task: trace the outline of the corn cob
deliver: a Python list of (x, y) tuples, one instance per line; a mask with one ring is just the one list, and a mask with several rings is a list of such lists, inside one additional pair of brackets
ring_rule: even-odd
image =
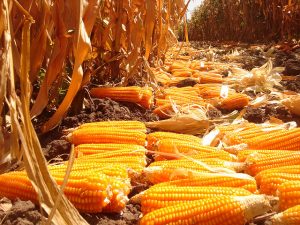
[(145, 149), (143, 146), (131, 144), (113, 144), (110, 143), (106, 144), (81, 144), (76, 146), (75, 149), (74, 149), (77, 154), (81, 156), (84, 155), (88, 155), (100, 153), (106, 153), (121, 150), (126, 150), (134, 152), (137, 151), (145, 151)]
[(234, 170), (241, 171), (244, 165), (244, 164), (240, 163), (225, 161), (217, 159), (204, 159), (200, 161), (194, 160), (195, 161), (185, 160), (158, 161), (153, 163), (148, 167), (143, 170), (143, 173), (147, 180), (152, 183), (155, 184), (168, 181), (175, 180), (190, 178), (191, 177), (198, 173), (217, 172), (224, 171), (228, 172), (228, 169), (231, 174)]
[(202, 139), (198, 137), (191, 135), (184, 134), (180, 134), (169, 132), (155, 132), (147, 135), (147, 149), (152, 150), (154, 146), (155, 146), (161, 141), (167, 139), (169, 139), (181, 141), (185, 141), (193, 143), (201, 143)]
[(258, 185), (260, 185), (263, 177), (269, 174), (283, 173), (292, 174), (296, 174), (300, 175), (300, 165), (294, 165), (290, 166), (286, 166), (273, 168), (262, 171), (258, 173), (255, 177), (256, 180)]
[(199, 143), (195, 142), (191, 142), (188, 140), (180, 140), (172, 139), (174, 140), (168, 139), (164, 139), (166, 140), (161, 140), (157, 145), (158, 148), (163, 149), (165, 148), (165, 152), (173, 153), (177, 151), (182, 153), (195, 152), (204, 152), (209, 153), (217, 151), (219, 151), (217, 148), (208, 146), (204, 146)]
[(170, 206), (153, 211), (142, 218), (140, 225), (159, 225), (178, 224), (193, 225), (191, 224), (204, 225), (243, 225), (250, 221), (256, 216), (264, 214), (271, 208), (269, 203), (265, 196), (259, 195), (252, 195), (248, 196), (220, 196), (209, 199), (204, 199), (188, 202), (184, 202), (177, 205)]
[(129, 201), (128, 196), (131, 190), (130, 180), (128, 180), (126, 181), (114, 178), (110, 178), (110, 182), (112, 194), (112, 197), (109, 204), (103, 208), (103, 212), (114, 212), (118, 213), (122, 211), (126, 206), (127, 202)]
[(297, 205), (286, 210), (271, 217), (266, 223), (266, 225), (299, 225), (300, 223), (300, 205)]
[(116, 87), (96, 88), (92, 88), (90, 92), (92, 97), (103, 98), (110, 98), (114, 100), (119, 101), (131, 102), (139, 104), (146, 108), (150, 108), (152, 104), (153, 101), (152, 90), (151, 88), (143, 88), (135, 86), (131, 86), (133, 87)]
[(182, 69), (180, 69), (172, 70), (172, 75), (175, 77), (191, 77), (193, 73), (186, 68)]
[(231, 110), (240, 109), (248, 105), (249, 103), (249, 97), (246, 95), (245, 94), (241, 94), (237, 93), (237, 94), (230, 95), (226, 98), (224, 99), (220, 99), (221, 101), (220, 105), (218, 105), (215, 107), (222, 109)]
[(261, 156), (257, 156), (252, 158), (248, 158), (246, 162), (247, 166), (245, 171), (249, 174), (251, 175), (255, 175), (260, 172), (264, 170), (265, 170), (278, 167), (294, 165), (300, 165), (300, 152), (292, 151), (291, 152), (287, 151), (286, 153), (278, 153), (267, 155)]
[[(220, 151), (216, 148), (208, 146), (204, 146), (199, 143), (193, 143), (186, 141), (168, 139), (162, 140), (157, 144), (156, 152), (158, 152), (158, 154), (162, 153), (162, 154), (166, 153), (165, 156), (168, 159), (172, 159), (176, 158), (181, 157), (180, 154), (189, 154), (206, 153), (210, 153), (217, 152), (216, 157), (219, 152)], [(220, 152), (220, 158), (221, 156), (225, 157), (224, 155), (226, 154), (230, 159), (229, 154), (229, 153), (224, 153), (223, 156)]]
[(253, 193), (257, 191), (257, 187), (256, 182), (254, 178), (245, 174), (232, 174), (220, 173), (222, 174), (214, 173), (197, 173), (199, 174), (190, 177), (190, 178), (171, 181), (157, 184), (156, 186), (208, 186), (229, 187), (233, 187), (242, 188), (247, 190)]
[[(75, 162), (72, 167), (72, 174), (73, 172), (80, 173), (97, 173), (99, 172), (111, 177), (121, 178), (125, 180), (128, 179), (128, 174), (127, 169), (125, 166), (115, 165), (113, 166), (105, 164), (91, 164), (79, 163), (81, 164)], [(48, 168), (52, 176), (63, 178), (65, 176), (67, 165), (63, 164), (61, 165), (48, 166)]]
[(103, 122), (98, 122), (86, 123), (79, 126), (78, 129), (85, 128), (102, 128), (100, 129), (107, 128), (113, 128), (129, 130), (133, 130), (142, 132), (146, 133), (147, 130), (145, 124), (139, 121), (105, 121)]
[[(199, 90), (198, 92), (200, 96), (201, 97), (205, 99), (215, 98), (219, 98), (221, 93), (222, 88), (221, 84), (220, 86), (213, 87), (207, 86), (209, 87), (201, 87), (201, 85), (199, 85), (197, 86)], [(236, 93), (235, 90), (231, 89), (228, 89), (228, 95), (232, 95)]]
[(221, 150), (219, 150), (211, 152), (203, 152), (193, 151), (182, 153), (177, 150), (176, 147), (172, 150), (173, 152), (168, 151), (171, 149), (161, 148), (161, 146), (159, 144), (158, 147), (156, 151), (159, 157), (159, 159), (158, 160), (155, 156), (155, 161), (164, 160), (175, 159), (179, 159), (184, 157), (185, 154), (193, 159), (194, 159), (198, 160), (212, 158), (230, 161), (234, 161), (235, 160), (235, 156), (225, 151)]
[[(88, 155), (85, 156), (91, 156), (91, 158), (99, 159), (102, 158), (112, 158), (123, 157), (127, 157), (132, 156), (130, 157), (137, 156), (141, 156), (145, 155), (146, 151), (146, 149), (141, 146), (141, 148), (139, 149), (133, 150), (135, 149), (124, 149), (112, 151), (105, 151), (105, 150), (101, 152), (101, 151), (97, 153)], [(79, 155), (79, 157), (82, 157), (84, 155)], [(92, 157), (93, 156), (95, 157)]]
[(257, 154), (257, 156), (262, 155), (262, 156), (266, 155), (275, 154), (279, 154), (286, 153), (286, 150), (251, 150), (245, 149), (247, 150), (239, 150), (237, 155), (238, 159), (238, 161), (243, 162), (249, 157), (255, 157)]
[[(82, 173), (76, 173), (72, 172), (64, 190), (64, 192), (68, 199), (73, 203), (76, 208), (82, 212), (86, 212), (90, 213), (101, 212), (104, 207), (108, 204), (112, 196), (111, 190), (109, 184), (109, 178), (105, 175), (100, 173), (92, 174), (87, 175)], [(4, 174), (0, 175), (0, 183), (2, 184), (0, 187), (0, 196), (4, 196), (12, 199), (19, 198), (25, 200), (30, 200), (34, 202), (38, 201), (36, 193), (29, 179), (25, 173), (15, 172), (11, 172)], [(62, 178), (55, 178), (58, 185), (61, 185), (64, 179)]]
[(279, 186), (285, 182), (292, 181), (300, 181), (300, 174), (293, 174), (285, 173), (285, 171), (282, 171), (282, 173), (273, 173), (265, 174), (265, 175), (261, 177), (259, 191), (260, 189), (260, 193), (270, 195), (276, 195), (276, 192)]
[(215, 83), (222, 83), (223, 81), (223, 79), (221, 75), (220, 74), (210, 73), (201, 73), (197, 72), (199, 73), (193, 73), (193, 77), (199, 77), (200, 84)]
[(248, 196), (252, 194), (252, 193), (246, 190), (241, 188), (223, 187), (212, 187), (190, 186), (192, 187), (186, 186), (187, 187), (179, 186), (157, 186), (155, 185), (150, 188), (141, 194), (141, 200), (142, 212), (144, 215), (155, 210), (165, 207), (178, 204), (182, 202), (189, 201), (198, 200), (206, 198), (212, 198), (216, 196), (222, 195), (231, 196)]
[(248, 139), (247, 140), (246, 144), (248, 144), (249, 148), (252, 149), (267, 149), (274, 150), (272, 149), (291, 150), (299, 150), (300, 148), (300, 128), (293, 128), (295, 129), (285, 130), (279, 130), (275, 132), (273, 132), (269, 134), (260, 135), (256, 137)]
[(99, 129), (97, 128), (83, 128), (74, 131), (67, 136), (67, 139), (72, 143), (76, 145), (83, 144), (100, 143), (104, 143), (127, 144), (133, 144), (140, 145), (144, 146), (145, 144), (146, 134), (138, 131), (120, 129), (108, 128)]
[(294, 206), (299, 205), (300, 205), (300, 181), (288, 181), (290, 182), (285, 182), (278, 187), (278, 191), (277, 194), (279, 198), (279, 210), (285, 210)]

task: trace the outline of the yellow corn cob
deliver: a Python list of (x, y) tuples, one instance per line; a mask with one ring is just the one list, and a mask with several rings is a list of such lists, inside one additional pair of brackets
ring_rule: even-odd
[[(82, 212), (86, 212), (91, 213), (101, 212), (104, 207), (108, 204), (112, 196), (111, 189), (109, 185), (109, 179), (106, 175), (99, 173), (91, 174), (75, 173), (71, 173), (71, 174), (64, 192), (68, 199), (73, 203), (76, 208)], [(34, 202), (38, 201), (36, 192), (33, 188), (29, 179), (25, 173), (15, 172), (11, 172), (4, 174), (0, 175), (0, 196), (4, 196), (12, 199), (19, 198), (25, 200), (30, 200)], [(58, 185), (61, 185), (64, 179), (59, 177), (55, 179)]]
[(145, 151), (145, 149), (143, 146), (131, 144), (113, 144), (110, 143), (106, 144), (82, 144), (78, 145), (75, 147), (75, 151), (78, 155), (82, 156), (83, 155), (89, 155), (93, 154), (109, 152), (121, 150), (126, 150), (134, 152), (137, 151)]
[(187, 187), (179, 186), (158, 186), (154, 185), (143, 193), (141, 199), (142, 212), (144, 215), (155, 210), (168, 206), (175, 205), (182, 202), (189, 201), (198, 200), (206, 198), (212, 198), (216, 196), (222, 195), (233, 196), (247, 196), (253, 194), (246, 190), (241, 188), (223, 187), (216, 187), (186, 186)]
[(281, 210), (285, 210), (294, 206), (299, 205), (300, 205), (300, 181), (288, 181), (290, 182), (285, 182), (278, 187), (278, 191), (277, 194), (279, 198), (279, 209)]
[(148, 214), (142, 218), (140, 225), (167, 225), (174, 224), (172, 225), (180, 224), (191, 225), (195, 224), (200, 225), (243, 225), (259, 215), (266, 213), (271, 208), (269, 203), (265, 196), (259, 195), (252, 195), (248, 196), (220, 196), (209, 199), (203, 199), (195, 201), (181, 203), (156, 210)]
[(260, 193), (270, 195), (276, 195), (276, 192), (278, 188), (282, 183), (290, 181), (300, 181), (300, 175), (298, 174), (291, 174), (287, 173), (284, 171), (281, 172), (283, 173), (272, 173), (266, 174), (261, 177), (260, 184), (260, 189), (259, 187)]
[[(127, 169), (125, 166), (116, 165), (110, 166), (106, 164), (95, 164), (77, 163), (75, 159), (75, 162), (72, 167), (72, 172), (82, 173), (86, 172), (87, 173), (95, 173), (100, 172), (108, 176), (126, 179), (128, 178), (128, 174)], [(60, 165), (48, 166), (48, 168), (52, 176), (59, 177), (63, 178), (64, 177), (66, 172), (67, 164), (64, 164)]]
[(266, 224), (269, 225), (299, 225), (300, 223), (300, 205), (298, 205), (288, 209), (283, 212), (277, 214), (273, 216), (268, 220)]
[(193, 77), (199, 77), (200, 84), (215, 83), (222, 83), (223, 81), (223, 79), (221, 75), (220, 74), (210, 73), (205, 73), (195, 72), (197, 73), (193, 73)]
[(185, 141), (193, 143), (201, 143), (202, 141), (202, 139), (198, 137), (191, 135), (184, 134), (180, 134), (169, 132), (155, 132), (147, 135), (147, 149), (152, 150), (154, 146), (155, 146), (161, 141), (167, 139), (177, 140), (180, 141)]
[(177, 70), (172, 70), (172, 75), (175, 77), (191, 77), (193, 73), (187, 69), (175, 69)]
[(219, 151), (217, 148), (208, 146), (204, 146), (199, 143), (195, 142), (191, 142), (188, 140), (183, 140), (185, 141), (173, 139), (163, 139), (165, 140), (161, 140), (157, 145), (157, 150), (160, 151), (168, 153), (179, 153), (200, 152), (204, 152), (209, 153), (217, 151)]
[(229, 95), (228, 97), (224, 99), (220, 99), (221, 101), (220, 105), (215, 106), (221, 109), (231, 110), (240, 109), (248, 105), (249, 103), (249, 98), (247, 95), (243, 94), (236, 93), (236, 94)]
[(116, 87), (96, 88), (92, 88), (90, 92), (92, 97), (103, 98), (110, 98), (114, 100), (119, 101), (131, 102), (139, 104), (146, 108), (150, 108), (153, 101), (152, 90), (153, 89), (144, 87), (145, 88), (134, 86), (130, 87)]
[[(198, 92), (200, 96), (201, 97), (205, 99), (215, 98), (219, 98), (221, 93), (222, 86), (221, 85), (214, 87), (206, 86), (208, 87), (203, 87), (200, 85), (198, 86), (197, 86), (199, 90)], [(229, 90), (228, 93), (230, 95), (232, 95), (236, 93), (235, 90), (231, 89), (227, 89)]]
[[(96, 159), (105, 158), (109, 158), (126, 157), (141, 156), (145, 155), (146, 151), (146, 149), (141, 146), (142, 148), (134, 150), (135, 149), (124, 149), (112, 151), (105, 151), (105, 150), (101, 152), (93, 154), (87, 155), (85, 156), (92, 156), (90, 157)], [(79, 155), (79, 157), (82, 157), (84, 155)]]
[(183, 179), (166, 182), (160, 183), (156, 185), (159, 186), (208, 186), (229, 187), (236, 187), (245, 189), (253, 193), (257, 191), (257, 187), (256, 182), (254, 178), (245, 174), (229, 174), (223, 173), (219, 174), (217, 173), (198, 173), (198, 174), (186, 179)]
[(159, 143), (156, 151), (158, 155), (158, 160), (155, 156), (155, 161), (173, 159), (177, 159), (184, 158), (184, 155), (186, 155), (194, 159), (198, 160), (212, 158), (230, 161), (235, 161), (235, 156), (225, 151), (221, 150), (219, 150), (211, 152), (203, 152), (193, 151), (181, 153), (175, 148), (173, 152), (169, 152), (170, 149), (162, 148), (161, 147)]
[(251, 150), (245, 149), (247, 150), (239, 150), (237, 156), (238, 157), (238, 161), (243, 162), (248, 158), (246, 157), (255, 157), (257, 155), (264, 155), (277, 154), (286, 153), (286, 150)]
[(263, 155), (257, 156), (252, 157), (254, 158), (250, 158), (246, 161), (247, 165), (246, 168), (246, 172), (251, 175), (255, 175), (260, 172), (264, 170), (265, 170), (278, 167), (294, 165), (300, 165), (300, 152), (292, 151), (288, 151), (285, 153), (278, 153), (266, 155), (262, 156)]
[(249, 148), (252, 149), (267, 149), (274, 150), (272, 149), (291, 150), (299, 150), (300, 148), (300, 128), (293, 128), (295, 129), (285, 130), (278, 130), (269, 134), (260, 135), (246, 140), (246, 144), (248, 144)]
[(231, 172), (235, 170), (239, 171), (243, 169), (244, 164), (233, 162), (225, 161), (217, 159), (204, 159), (199, 161), (180, 160), (162, 161), (158, 161), (153, 163), (148, 167), (143, 170), (143, 173), (147, 180), (152, 183), (155, 184), (168, 181), (190, 178), (191, 177), (198, 173), (217, 172), (228, 170)]
[(145, 124), (139, 121), (104, 121), (102, 122), (98, 122), (86, 123), (79, 126), (78, 129), (85, 128), (102, 128), (100, 129), (107, 128), (115, 128), (120, 129), (131, 130), (140, 131), (146, 133), (147, 130)]
[(103, 212), (114, 212), (118, 213), (122, 211), (125, 208), (128, 201), (128, 193), (129, 195), (131, 189), (130, 180), (128, 180), (125, 182), (122, 180), (114, 178), (111, 178), (110, 181), (111, 189), (112, 193), (112, 197), (109, 204), (103, 208)]
[(273, 168), (262, 171), (258, 173), (255, 177), (256, 180), (258, 185), (260, 185), (263, 177), (269, 174), (283, 173), (292, 174), (296, 174), (300, 175), (300, 165), (294, 165), (290, 166), (286, 166)]
[(78, 129), (74, 131), (67, 136), (67, 139), (72, 143), (76, 145), (82, 144), (101, 143), (105, 143), (128, 144), (135, 144), (144, 146), (145, 144), (146, 134), (138, 131), (110, 128), (81, 128), (83, 129)]

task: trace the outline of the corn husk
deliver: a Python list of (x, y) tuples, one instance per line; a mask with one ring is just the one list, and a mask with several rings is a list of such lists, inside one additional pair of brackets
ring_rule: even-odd
[(300, 96), (299, 94), (297, 95), (292, 95), (287, 97), (282, 100), (281, 99), (281, 103), (289, 109), (291, 113), (296, 114), (294, 115), (300, 116)]
[(199, 106), (196, 108), (186, 108), (171, 118), (170, 119), (146, 123), (147, 128), (155, 129), (163, 131), (167, 131), (179, 133), (190, 134), (200, 134), (205, 132), (208, 128), (210, 124), (210, 122), (206, 114), (206, 109), (203, 107)]

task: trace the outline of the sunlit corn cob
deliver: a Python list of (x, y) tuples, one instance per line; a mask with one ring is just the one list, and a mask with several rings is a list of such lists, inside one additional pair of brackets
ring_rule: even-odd
[(131, 144), (114, 144), (109, 143), (105, 144), (82, 144), (78, 145), (75, 147), (75, 151), (78, 155), (82, 156), (83, 155), (88, 155), (100, 153), (105, 153), (121, 150), (126, 150), (134, 152), (137, 151), (144, 151), (145, 149), (143, 146)]
[(147, 135), (147, 149), (153, 150), (152, 149), (161, 141), (167, 139), (169, 139), (181, 141), (185, 141), (193, 143), (201, 143), (201, 138), (191, 135), (184, 134), (180, 134), (169, 132), (155, 132)]
[(244, 225), (255, 217), (264, 214), (271, 208), (269, 203), (265, 196), (259, 195), (252, 195), (248, 196), (220, 196), (212, 198), (180, 203), (179, 204), (159, 209), (152, 212), (143, 217), (139, 225), (161, 225), (180, 224), (191, 225), (195, 224), (200, 225)]
[(299, 205), (292, 207), (280, 213), (276, 214), (269, 219), (266, 223), (266, 225), (299, 225), (300, 223), (300, 205)]
[(287, 151), (285, 150), (251, 150), (245, 149), (247, 150), (239, 150), (237, 155), (238, 159), (238, 161), (243, 162), (249, 157), (255, 157), (255, 155), (263, 155), (278, 154), (284, 153)]
[(165, 186), (208, 186), (229, 187), (233, 187), (242, 188), (247, 190), (253, 193), (257, 191), (257, 187), (256, 182), (254, 178), (248, 175), (240, 173), (227, 174), (225, 173), (199, 173), (189, 178), (171, 181), (158, 184), (156, 185)]
[(273, 173), (265, 174), (262, 176), (261, 176), (259, 189), (260, 191), (260, 193), (270, 195), (276, 195), (276, 192), (279, 186), (285, 182), (292, 181), (300, 181), (300, 174), (291, 174), (287, 173), (284, 171), (280, 172), (282, 173)]
[[(139, 149), (124, 149), (112, 151), (107, 151), (105, 150), (101, 152), (100, 150), (98, 153), (87, 155), (85, 156), (90, 156), (95, 159), (105, 158), (109, 158), (126, 157), (141, 156), (145, 155), (146, 151), (146, 149), (141, 146), (141, 148)], [(84, 155), (78, 155), (78, 157), (82, 157)]]
[(189, 178), (194, 176), (198, 173), (217, 172), (233, 172), (234, 170), (241, 171), (244, 165), (239, 163), (220, 160), (218, 159), (203, 159), (198, 161), (182, 160), (158, 161), (153, 163), (148, 167), (143, 170), (144, 177), (150, 182), (154, 184), (169, 181)]
[[(167, 86), (172, 86), (176, 85), (180, 82), (187, 79), (187, 77), (172, 77), (172, 78), (165, 82), (164, 84)], [(196, 82), (197, 84), (199, 81), (199, 79), (190, 77), (189, 76), (189, 80), (192, 80)]]
[[(72, 173), (76, 172), (77, 173), (96, 173), (100, 172), (108, 176), (112, 177), (121, 178), (125, 180), (128, 179), (128, 174), (127, 169), (125, 166), (115, 165), (111, 166), (113, 165), (102, 164), (100, 163), (96, 164), (76, 163), (76, 159), (75, 162), (72, 167)], [(67, 164), (63, 164), (59, 165), (47, 166), (52, 176), (63, 178), (65, 175), (67, 167)]]
[(282, 129), (283, 130), (278, 130), (269, 134), (259, 135), (255, 137), (246, 140), (246, 144), (248, 144), (249, 148), (252, 149), (267, 149), (274, 150), (272, 149), (291, 150), (300, 150), (300, 128), (295, 128), (293, 129), (288, 130)]
[(258, 156), (250, 157), (246, 160), (246, 164), (247, 164), (245, 171), (249, 174), (251, 175), (255, 175), (260, 172), (264, 170), (265, 170), (278, 167), (294, 165), (300, 165), (300, 152), (292, 151), (291, 152), (287, 151), (286, 153), (278, 153), (266, 155), (262, 156), (262, 155)]
[(110, 178), (110, 183), (112, 193), (112, 197), (109, 204), (103, 208), (103, 211), (106, 212), (114, 212), (118, 213), (122, 211), (126, 206), (127, 202), (129, 201), (128, 196), (131, 190), (130, 180), (125, 181), (120, 179), (112, 178)]
[(161, 140), (157, 145), (157, 147), (162, 149), (165, 148), (165, 152), (173, 153), (176, 152), (186, 153), (191, 152), (205, 152), (209, 153), (211, 152), (218, 151), (218, 149), (214, 147), (207, 146), (203, 146), (201, 143), (197, 142), (192, 142), (189, 140), (185, 140), (167, 139), (163, 139), (165, 140)]
[(150, 108), (153, 102), (153, 98), (152, 89), (146, 87), (142, 88), (137, 86), (132, 86), (130, 87), (110, 87), (92, 88), (90, 92), (92, 97), (103, 98), (110, 98), (114, 100), (119, 101), (131, 102), (139, 104), (146, 108)]
[(213, 147), (206, 146), (202, 146), (203, 148), (202, 150), (200, 146), (196, 149), (190, 148), (192, 149), (178, 149), (175, 142), (168, 139), (164, 139), (166, 140), (163, 140), (157, 144), (157, 148), (154, 148), (156, 157), (155, 156), (155, 161), (173, 159), (178, 159), (186, 157), (184, 156), (188, 156), (193, 160), (200, 160), (205, 159), (212, 158), (230, 161), (236, 161), (236, 157), (225, 151), (221, 150), (214, 149)]
[(247, 196), (253, 194), (246, 190), (241, 188), (223, 187), (217, 187), (209, 186), (211, 187), (193, 186), (160, 186), (154, 185), (147, 190), (141, 194), (141, 200), (142, 212), (144, 215), (155, 210), (165, 207), (188, 201), (198, 200), (206, 198), (212, 198), (219, 195), (234, 196)]
[(140, 131), (128, 130), (112, 128), (81, 128), (83, 129), (78, 129), (74, 131), (67, 136), (67, 139), (72, 143), (76, 145), (82, 144), (101, 143), (106, 143), (127, 144), (133, 144), (140, 145), (144, 146), (145, 144), (146, 134)]
[(176, 69), (172, 70), (172, 75), (175, 77), (191, 77), (193, 73), (190, 69), (186, 68), (181, 68), (183, 69)]
[(294, 165), (290, 166), (286, 166), (273, 168), (262, 171), (258, 173), (255, 177), (256, 180), (258, 185), (260, 185), (263, 177), (269, 174), (284, 173), (291, 174), (295, 174), (300, 175), (300, 165)]
[(227, 98), (221, 99), (219, 100), (221, 101), (219, 105), (216, 105), (216, 107), (222, 109), (231, 110), (240, 109), (248, 105), (249, 103), (249, 98), (247, 95), (243, 94), (236, 93), (238, 94), (233, 94), (228, 96)]
[(223, 79), (221, 75), (219, 74), (211, 73), (195, 72), (197, 73), (193, 73), (193, 77), (199, 77), (200, 84), (215, 83), (222, 83), (223, 81)]
[(169, 70), (170, 71), (171, 71), (175, 69), (181, 69), (187, 67), (189, 67), (189, 64), (187, 62), (181, 61), (180, 62), (179, 60), (174, 62), (170, 65)]
[[(89, 174), (72, 172), (71, 174), (64, 192), (68, 199), (73, 203), (76, 208), (82, 212), (86, 212), (91, 213), (101, 212), (104, 207), (108, 205), (112, 196), (111, 189), (109, 185), (110, 179), (109, 177), (101, 173)], [(0, 175), (0, 196), (4, 196), (11, 199), (19, 198), (25, 200), (30, 200), (34, 202), (38, 201), (36, 193), (29, 179), (25, 173), (15, 172), (12, 172)], [(59, 177), (55, 179), (58, 185), (61, 185), (64, 179)]]
[(290, 182), (285, 182), (278, 187), (277, 195), (279, 198), (279, 210), (285, 210), (294, 206), (299, 205), (300, 205), (300, 181), (288, 181)]
[[(200, 90), (198, 92), (200, 96), (201, 97), (205, 99), (216, 98), (217, 98), (221, 97), (222, 85), (214, 87), (209, 86), (205, 87), (201, 87), (201, 85), (199, 85), (196, 87)], [(228, 95), (232, 95), (236, 93), (235, 90), (229, 88), (228, 91)]]
[(147, 130), (145, 124), (139, 121), (104, 121), (102, 122), (98, 122), (86, 123), (79, 126), (78, 129), (83, 128), (102, 128), (100, 129), (107, 128), (115, 128), (120, 129), (131, 130), (140, 131), (146, 133)]
[(99, 164), (105, 165), (106, 164), (108, 166), (114, 164), (123, 167), (127, 168), (127, 170), (131, 170), (135, 171), (139, 173), (144, 169), (147, 164), (146, 158), (145, 154), (141, 156), (127, 156), (115, 158), (95, 158), (87, 156), (84, 156), (77, 159), (78, 163), (82, 164), (83, 163), (87, 165), (92, 165), (96, 166)]

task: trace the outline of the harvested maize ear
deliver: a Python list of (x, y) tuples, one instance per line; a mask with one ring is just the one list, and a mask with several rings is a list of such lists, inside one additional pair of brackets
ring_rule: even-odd
[(248, 96), (244, 94), (237, 93), (235, 94), (230, 95), (226, 98), (222, 99), (219, 100), (221, 100), (220, 104), (214, 106), (221, 109), (230, 110), (242, 109), (243, 108), (249, 104), (249, 98)]
[(243, 163), (231, 162), (218, 159), (204, 159), (200, 160), (196, 160), (192, 161), (188, 160), (180, 160), (162, 161), (158, 161), (153, 163), (148, 167), (143, 170), (143, 173), (147, 180), (152, 183), (155, 184), (168, 181), (190, 178), (191, 177), (198, 173), (217, 172), (229, 172), (233, 173), (234, 170), (239, 171), (243, 169), (244, 165)]
[(256, 182), (254, 178), (248, 175), (240, 173), (235, 173), (231, 174), (221, 173), (220, 174), (216, 173), (199, 173), (189, 178), (160, 183), (155, 186), (167, 186), (208, 186), (229, 187), (233, 187), (242, 188), (247, 190), (253, 193), (257, 191), (257, 187)]
[(100, 153), (106, 153), (115, 151), (124, 150), (135, 152), (145, 151), (145, 149), (143, 146), (132, 144), (116, 144), (108, 143), (106, 144), (81, 144), (76, 146), (75, 149), (74, 149), (77, 154), (81, 156), (84, 155), (88, 155)]
[(212, 198), (216, 196), (222, 195), (231, 196), (248, 196), (252, 194), (252, 193), (246, 190), (241, 188), (223, 187), (218, 187), (186, 186), (187, 187), (181, 186), (159, 186), (155, 185), (144, 191), (141, 195), (141, 200), (142, 212), (144, 215), (155, 210), (165, 207), (178, 204), (179, 203), (189, 201), (198, 200), (206, 198)]
[(283, 153), (278, 153), (260, 156), (255, 156), (251, 158), (249, 156), (246, 162), (247, 165), (245, 171), (249, 174), (254, 176), (255, 175), (262, 171), (273, 168), (287, 166), (296, 165), (300, 165), (300, 152), (292, 151), (288, 151)]
[(286, 210), (271, 217), (266, 223), (266, 225), (299, 225), (300, 223), (300, 205), (297, 205)]
[[(100, 150), (99, 152), (94, 154), (90, 154), (90, 156), (93, 155), (95, 159), (106, 158), (122, 157), (137, 156), (141, 156), (145, 155), (146, 151), (146, 149), (141, 146), (140, 147), (142, 148), (136, 149), (125, 149), (110, 151), (103, 150), (102, 153)], [(78, 157), (82, 157), (83, 156), (82, 154), (80, 155), (79, 153)], [(87, 156), (89, 156), (88, 154)]]
[[(107, 176), (103, 174), (99, 173), (91, 174), (87, 175), (83, 173), (78, 173), (72, 172), (65, 188), (64, 192), (68, 199), (73, 203), (76, 208), (82, 212), (95, 213), (100, 212), (109, 204), (112, 197), (112, 192), (109, 183), (111, 179)], [(29, 179), (25, 173), (15, 172), (11, 172), (0, 175), (0, 196), (4, 196), (12, 199), (19, 198), (25, 200), (30, 200), (34, 202), (38, 201), (36, 193)], [(64, 179), (59, 177), (55, 179), (58, 185), (61, 185)]]
[(276, 195), (276, 192), (279, 186), (285, 182), (292, 181), (300, 181), (300, 174), (293, 174), (287, 173), (284, 171), (280, 172), (282, 173), (273, 173), (265, 174), (262, 176), (261, 176), (259, 189), (260, 193), (270, 195)]
[(129, 130), (110, 128), (81, 128), (83, 129), (79, 129), (75, 130), (67, 136), (67, 140), (76, 145), (83, 144), (90, 144), (92, 143), (97, 144), (104, 143), (127, 144), (134, 144), (143, 146), (145, 145), (146, 135), (145, 133), (139, 131)]
[(273, 168), (262, 171), (258, 173), (255, 177), (256, 180), (258, 185), (262, 184), (261, 183), (261, 179), (265, 176), (269, 174), (283, 173), (292, 174), (296, 174), (300, 175), (300, 165), (294, 165), (290, 166), (286, 166)]
[(261, 131), (256, 134), (247, 135), (241, 134), (236, 133), (231, 135), (227, 135), (225, 140), (226, 144), (231, 145), (240, 144), (238, 143), (243, 143), (247, 144), (249, 149), (261, 149), (274, 150), (278, 149), (285, 150), (300, 150), (300, 128), (294, 128), (289, 130), (283, 129), (275, 129), (267, 132), (265, 131)]
[(176, 205), (170, 206), (153, 211), (142, 218), (140, 225), (162, 225), (178, 224), (194, 225), (192, 224), (205, 225), (209, 224), (212, 225), (243, 225), (250, 221), (255, 217), (263, 214), (270, 210), (270, 205), (266, 197), (262, 195), (252, 195), (248, 196), (220, 196), (212, 198), (180, 203)]
[(247, 150), (239, 150), (237, 155), (238, 159), (238, 161), (243, 162), (249, 157), (253, 157), (261, 155), (279, 154), (287, 152), (285, 151), (287, 150), (251, 150), (245, 149)]
[(129, 87), (110, 87), (92, 88), (90, 92), (92, 97), (103, 98), (110, 98), (114, 100), (119, 101), (131, 102), (139, 104), (146, 108), (150, 108), (152, 106), (153, 100), (153, 96), (152, 89), (146, 87), (142, 88), (137, 86), (133, 86)]
[(217, 157), (220, 152), (219, 158), (220, 157), (226, 158), (230, 160), (231, 158), (229, 154), (229, 153), (223, 151), (223, 155), (221, 151), (216, 148), (208, 146), (204, 146), (199, 143), (193, 143), (186, 141), (167, 139), (163, 139), (165, 140), (162, 140), (158, 143), (156, 148), (153, 148), (156, 150), (157, 154), (161, 154), (161, 155), (166, 157), (166, 159), (170, 159), (181, 158), (181, 154), (192, 155), (194, 155), (198, 153), (213, 153), (215, 152), (216, 154), (210, 156), (210, 158)]
[(171, 132), (155, 132), (147, 135), (147, 149), (151, 150), (161, 141), (167, 139), (169, 139), (181, 141), (185, 141), (195, 143), (201, 143), (202, 139), (198, 137), (191, 135), (183, 134), (179, 134)]
[(285, 182), (278, 187), (277, 195), (279, 198), (279, 210), (285, 210), (294, 206), (299, 205), (300, 205), (300, 181), (288, 181), (290, 182)]
[(106, 121), (104, 122), (96, 122), (86, 123), (79, 126), (78, 129), (85, 128), (102, 128), (100, 129), (107, 128), (114, 128), (127, 130), (131, 130), (140, 131), (146, 133), (147, 130), (145, 124), (139, 121)]

